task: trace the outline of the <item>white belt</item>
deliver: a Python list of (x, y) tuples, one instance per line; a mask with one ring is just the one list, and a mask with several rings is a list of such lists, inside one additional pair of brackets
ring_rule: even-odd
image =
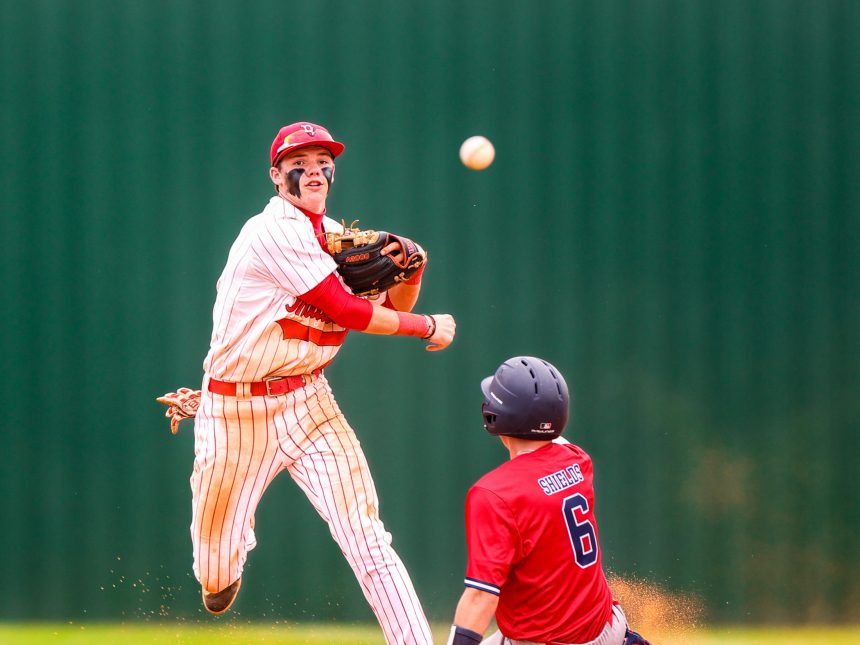
[(494, 636), (501, 637), (497, 640), (492, 640), (493, 636), (483, 641), (481, 642), (490, 645), (494, 644), (503, 645), (623, 645), (627, 628), (627, 620), (623, 611), (620, 606), (614, 604), (612, 608), (613, 613), (613, 617), (605, 626), (598, 637), (586, 643), (576, 644), (566, 644), (556, 641), (552, 641), (551, 644), (530, 641), (516, 640), (505, 637), (500, 634)]

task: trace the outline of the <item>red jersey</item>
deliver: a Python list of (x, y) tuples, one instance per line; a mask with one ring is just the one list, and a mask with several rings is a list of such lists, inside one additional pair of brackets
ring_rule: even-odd
[(580, 448), (572, 444), (551, 443), (533, 452), (519, 455), (482, 477), (469, 491), (466, 502), (466, 521), (468, 557), (465, 585), (499, 595), (496, 619), (500, 631), (508, 638), (541, 642), (583, 643), (597, 638), (611, 617), (612, 596), (603, 572), (594, 510), (593, 467), (590, 457)]

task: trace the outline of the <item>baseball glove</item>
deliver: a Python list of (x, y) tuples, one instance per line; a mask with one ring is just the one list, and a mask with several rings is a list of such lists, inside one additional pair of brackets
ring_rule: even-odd
[[(420, 246), (410, 239), (383, 231), (363, 230), (354, 228), (356, 221), (349, 227), (344, 226), (343, 233), (329, 232), (325, 234), (326, 245), (338, 267), (338, 271), (346, 285), (358, 296), (376, 295), (412, 277), (426, 263), (426, 254)], [(382, 255), (381, 251), (392, 242), (398, 242), (403, 251)]]
[(200, 403), (201, 391), (183, 387), (174, 392), (170, 392), (158, 398), (155, 400), (168, 406), (165, 416), (170, 419), (171, 433), (177, 434), (181, 421), (187, 419), (195, 417)]

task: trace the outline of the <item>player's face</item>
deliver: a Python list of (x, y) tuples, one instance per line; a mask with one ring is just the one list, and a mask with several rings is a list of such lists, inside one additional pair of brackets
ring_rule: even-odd
[(279, 162), (278, 167), (272, 169), (272, 179), (278, 186), (279, 192), (292, 203), (312, 212), (322, 212), (334, 178), (335, 165), (330, 152), (324, 148), (314, 146), (300, 149), (287, 155)]

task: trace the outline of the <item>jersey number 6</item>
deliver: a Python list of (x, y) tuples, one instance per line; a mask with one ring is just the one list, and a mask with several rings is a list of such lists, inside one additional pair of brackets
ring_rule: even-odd
[(582, 494), (578, 493), (567, 498), (563, 502), (563, 511), (574, 553), (574, 559), (579, 567), (586, 568), (592, 565), (597, 561), (598, 547), (595, 529), (591, 521), (586, 518), (581, 521), (577, 521), (577, 510), (579, 510), (582, 516), (588, 513), (589, 509), (587, 500)]

